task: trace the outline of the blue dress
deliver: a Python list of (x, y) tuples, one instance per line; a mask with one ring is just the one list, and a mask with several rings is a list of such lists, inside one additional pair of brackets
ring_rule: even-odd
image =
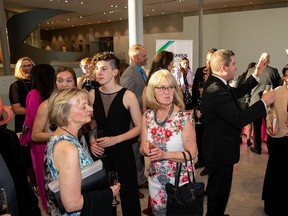
[[(45, 167), (44, 173), (45, 177), (45, 182), (46, 192), (48, 200), (48, 208), (51, 216), (61, 215), (61, 214), (55, 205), (52, 200), (53, 195), (49, 193), (49, 190), (47, 184), (50, 182), (59, 178), (59, 172), (55, 166), (53, 157), (53, 153), (54, 147), (58, 142), (62, 140), (66, 140), (70, 142), (77, 147), (79, 154), (79, 162), (80, 168), (82, 168), (94, 162), (93, 161), (93, 160), (89, 153), (82, 147), (78, 140), (73, 137), (69, 135), (60, 135), (56, 136), (52, 136), (47, 144), (46, 150)], [(66, 213), (63, 215), (72, 216), (80, 216), (81, 212), (79, 211), (79, 212), (70, 213)]]

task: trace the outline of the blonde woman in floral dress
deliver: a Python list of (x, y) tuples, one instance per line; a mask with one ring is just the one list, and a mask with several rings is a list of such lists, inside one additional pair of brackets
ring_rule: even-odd
[[(146, 94), (146, 101), (147, 107), (151, 107), (143, 115), (142, 122), (141, 145), (141, 150), (144, 155), (148, 157), (151, 162), (149, 170), (149, 176), (148, 180), (149, 184), (149, 194), (151, 197), (152, 211), (154, 216), (166, 215), (167, 195), (165, 189), (165, 185), (169, 182), (174, 184), (175, 180), (175, 176), (176, 162), (183, 162), (184, 160), (182, 153), (183, 151), (189, 151), (194, 159), (197, 154), (197, 150), (195, 130), (193, 125), (191, 122), (191, 116), (188, 112), (184, 110), (184, 104), (181, 91), (177, 84), (176, 80), (168, 70), (159, 70), (153, 74), (147, 85)], [(180, 178), (180, 185), (188, 182), (187, 174), (182, 170)], [(194, 168), (189, 162), (188, 166), (184, 166), (184, 169), (188, 169), (191, 173)], [(185, 157), (189, 158), (188, 152)]]

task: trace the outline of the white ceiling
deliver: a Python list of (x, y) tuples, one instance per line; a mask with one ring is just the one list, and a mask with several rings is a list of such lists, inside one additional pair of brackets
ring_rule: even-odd
[[(126, 20), (128, 19), (128, 0), (3, 0), (5, 10), (16, 12), (22, 12), (33, 9), (41, 8), (62, 9), (60, 10), (72, 11), (65, 14), (53, 17), (40, 25), (40, 29), (51, 29), (73, 27), (77, 26)], [(180, 13), (198, 12), (198, 4), (199, 0), (143, 0), (143, 16), (146, 17)], [(212, 0), (203, 0), (203, 5), (204, 15), (206, 11), (221, 10), (227, 10), (241, 7), (247, 10), (255, 8), (266, 8), (283, 6), (288, 6), (287, 4), (288, 0)]]

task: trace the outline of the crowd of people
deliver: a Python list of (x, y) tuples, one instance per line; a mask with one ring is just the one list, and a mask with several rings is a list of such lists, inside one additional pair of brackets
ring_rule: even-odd
[[(82, 59), (79, 63), (83, 73), (78, 79), (73, 69), (66, 66), (55, 69), (48, 64), (36, 64), (28, 57), (19, 58), (15, 68), (16, 81), (10, 85), (9, 97), (15, 120), (15, 131), (7, 130), (6, 125), (11, 119), (11, 110), (4, 107), (7, 117), (1, 113), (4, 105), (0, 104), (0, 131), (15, 150), (20, 164), (23, 160), (25, 164), (18, 167), (26, 178), (21, 187), (14, 181), (19, 208), (26, 215), (40, 215), (36, 195), (38, 196), (43, 210), (50, 215), (62, 215), (47, 184), (58, 179), (61, 200), (65, 209), (64, 215), (93, 215), (97, 213), (104, 216), (113, 215), (112, 200), (114, 196), (120, 197), (120, 203), (123, 216), (141, 216), (140, 199), (145, 197), (140, 189), (149, 189), (148, 206), (141, 212), (147, 215), (166, 216), (167, 200), (165, 184), (175, 182), (176, 162), (184, 162), (182, 152), (188, 151), (192, 154), (193, 165), (189, 162), (182, 167), (190, 174), (199, 168), (203, 168), (200, 176), (209, 175), (205, 194), (207, 194), (207, 216), (215, 216), (224, 215), (232, 184), (234, 165), (239, 162), (243, 131), (246, 127), (247, 143), (253, 153), (261, 154), (261, 124), (267, 122), (267, 142), (269, 156), (263, 189), (264, 210), (270, 216), (284, 211), (279, 192), (275, 187), (280, 178), (284, 188), (287, 179), (279, 176), (287, 167), (288, 101), (288, 65), (283, 68), (281, 79), (277, 69), (269, 66), (271, 56), (264, 52), (257, 63), (251, 62), (233, 87), (229, 84), (235, 79), (236, 59), (233, 51), (222, 49), (208, 49), (206, 57), (206, 65), (197, 69), (194, 74), (187, 57), (180, 59), (179, 64), (174, 66), (174, 53), (169, 51), (160, 51), (154, 55), (150, 69), (147, 73), (143, 67), (147, 65), (148, 53), (144, 46), (137, 44), (129, 48), (130, 65), (121, 63), (113, 52), (100, 52), (93, 56)], [(81, 191), (81, 169), (97, 160), (101, 160), (107, 173), (117, 170), (118, 182), (110, 186), (107, 177), (107, 186), (85, 192)], [(103, 131), (104, 136), (94, 139), (89, 136), (89, 132), (96, 128)], [(187, 172), (181, 172), (181, 184), (188, 183)], [(9, 168), (11, 161), (7, 156), (3, 157)], [(30, 198), (26, 200), (20, 195), (28, 193)], [(145, 160), (150, 164), (146, 175)], [(272, 85), (272, 90), (265, 90), (267, 85)], [(253, 140), (248, 132), (253, 128)], [(12, 167), (10, 172), (13, 179), (14, 177)], [(32, 208), (26, 210), (24, 204)]]

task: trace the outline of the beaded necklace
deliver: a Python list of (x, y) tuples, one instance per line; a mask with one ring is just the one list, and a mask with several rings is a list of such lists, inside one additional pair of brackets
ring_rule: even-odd
[(167, 121), (171, 116), (173, 112), (174, 108), (174, 104), (172, 104), (167, 115), (164, 120), (160, 120), (157, 118), (157, 114), (158, 110), (156, 110), (158, 109), (154, 110), (154, 118), (157, 125), (161, 127), (165, 126), (165, 125)]

